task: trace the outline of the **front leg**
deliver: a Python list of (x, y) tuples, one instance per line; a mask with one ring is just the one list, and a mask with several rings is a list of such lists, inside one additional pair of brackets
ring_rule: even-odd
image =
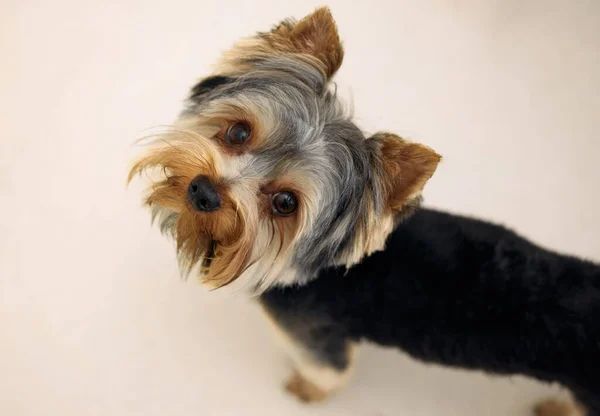
[(320, 320), (308, 319), (303, 316), (292, 317), (284, 312), (264, 307), (265, 314), (274, 334), (277, 343), (291, 361), (293, 366), (293, 373), (285, 385), (286, 390), (304, 402), (316, 402), (325, 400), (328, 396), (342, 388), (348, 381), (352, 374), (356, 347), (331, 323), (318, 322)]

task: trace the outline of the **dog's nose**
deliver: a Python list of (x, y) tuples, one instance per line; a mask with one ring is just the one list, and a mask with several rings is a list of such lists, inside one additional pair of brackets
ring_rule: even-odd
[(205, 212), (214, 211), (220, 208), (220, 199), (218, 194), (214, 187), (207, 176), (199, 175), (190, 182), (188, 189), (188, 197), (194, 209)]

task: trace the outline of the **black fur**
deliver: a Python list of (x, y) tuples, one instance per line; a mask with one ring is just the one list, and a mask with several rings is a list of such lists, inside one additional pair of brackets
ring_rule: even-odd
[(260, 299), (279, 323), (314, 351), (316, 358), (336, 368), (345, 363), (345, 346), (348, 341), (368, 340), (382, 345), (398, 347), (419, 360), (502, 374), (523, 374), (543, 381), (558, 382), (571, 389), (592, 415), (600, 415), (600, 267), (590, 262), (542, 249), (502, 227), (484, 222), (429, 210), (420, 210), (399, 226), (390, 237), (385, 251), (374, 254), (350, 270), (334, 269), (323, 271), (317, 279), (301, 287), (272, 289)]
[(237, 79), (232, 77), (218, 75), (205, 78), (195, 85), (191, 90), (190, 95), (190, 99), (194, 101), (199, 101), (203, 96), (212, 91), (218, 87), (232, 83)]

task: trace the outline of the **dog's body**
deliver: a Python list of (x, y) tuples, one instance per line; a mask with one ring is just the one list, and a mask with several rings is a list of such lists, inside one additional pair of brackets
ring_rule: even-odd
[[(276, 323), (319, 365), (344, 374), (352, 364), (348, 345), (363, 340), (399, 348), (420, 360), (502, 374), (522, 374), (546, 381), (557, 381), (571, 389), (594, 415), (600, 413), (600, 266), (539, 248), (511, 231), (489, 223), (428, 210), (420, 210), (400, 225), (389, 238), (386, 250), (372, 255), (350, 269), (331, 269), (322, 272), (318, 279), (304, 286), (271, 290), (261, 296), (261, 301)], [(318, 387), (320, 380), (305, 380)], [(304, 394), (306, 400), (321, 398)], [(337, 388), (329, 383), (324, 389)]]
[(500, 227), (418, 209), (424, 185), (433, 175), (442, 157), (432, 149), (384, 131), (367, 136), (354, 122), (340, 102), (330, 81), (342, 63), (344, 52), (330, 11), (322, 7), (300, 21), (285, 20), (271, 30), (241, 41), (224, 54), (214, 73), (198, 82), (191, 92), (186, 107), (174, 125), (149, 140), (149, 149), (131, 169), (130, 177), (150, 171), (156, 175), (145, 200), (162, 231), (174, 238), (184, 272), (198, 271), (203, 281), (215, 288), (239, 282), (260, 298), (297, 370), (287, 388), (304, 400), (319, 400), (340, 387), (350, 374), (355, 343), (362, 339), (397, 346), (420, 359), (499, 373), (522, 374), (566, 384), (595, 412), (599, 410), (600, 386), (597, 375), (600, 291), (598, 266), (539, 249)]

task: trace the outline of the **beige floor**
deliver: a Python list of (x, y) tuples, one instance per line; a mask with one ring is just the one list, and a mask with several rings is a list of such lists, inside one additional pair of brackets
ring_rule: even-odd
[[(299, 405), (282, 393), (279, 385), (288, 372), (287, 363), (271, 344), (256, 306), (238, 294), (210, 293), (193, 284), (179, 281), (171, 244), (150, 228), (148, 215), (140, 208), (139, 183), (126, 191), (124, 184), (128, 164), (135, 152), (130, 144), (152, 126), (171, 122), (187, 89), (237, 37), (265, 29), (282, 17), (303, 15), (319, 4), (313, 0), (145, 1), (2, 1), (0, 20), (0, 415), (115, 415), (342, 415), (346, 416), (449, 415), (527, 415), (532, 402), (556, 391), (521, 378), (495, 378), (419, 364), (396, 352), (367, 347), (363, 350), (355, 384), (328, 404), (309, 409)], [(429, 205), (500, 221), (512, 226), (543, 245), (600, 260), (600, 138), (600, 2), (538, 0), (336, 1), (330, 3), (346, 45), (347, 58), (338, 78), (341, 93), (352, 97), (358, 122), (367, 130), (390, 129), (428, 144), (446, 157), (426, 193)]]

